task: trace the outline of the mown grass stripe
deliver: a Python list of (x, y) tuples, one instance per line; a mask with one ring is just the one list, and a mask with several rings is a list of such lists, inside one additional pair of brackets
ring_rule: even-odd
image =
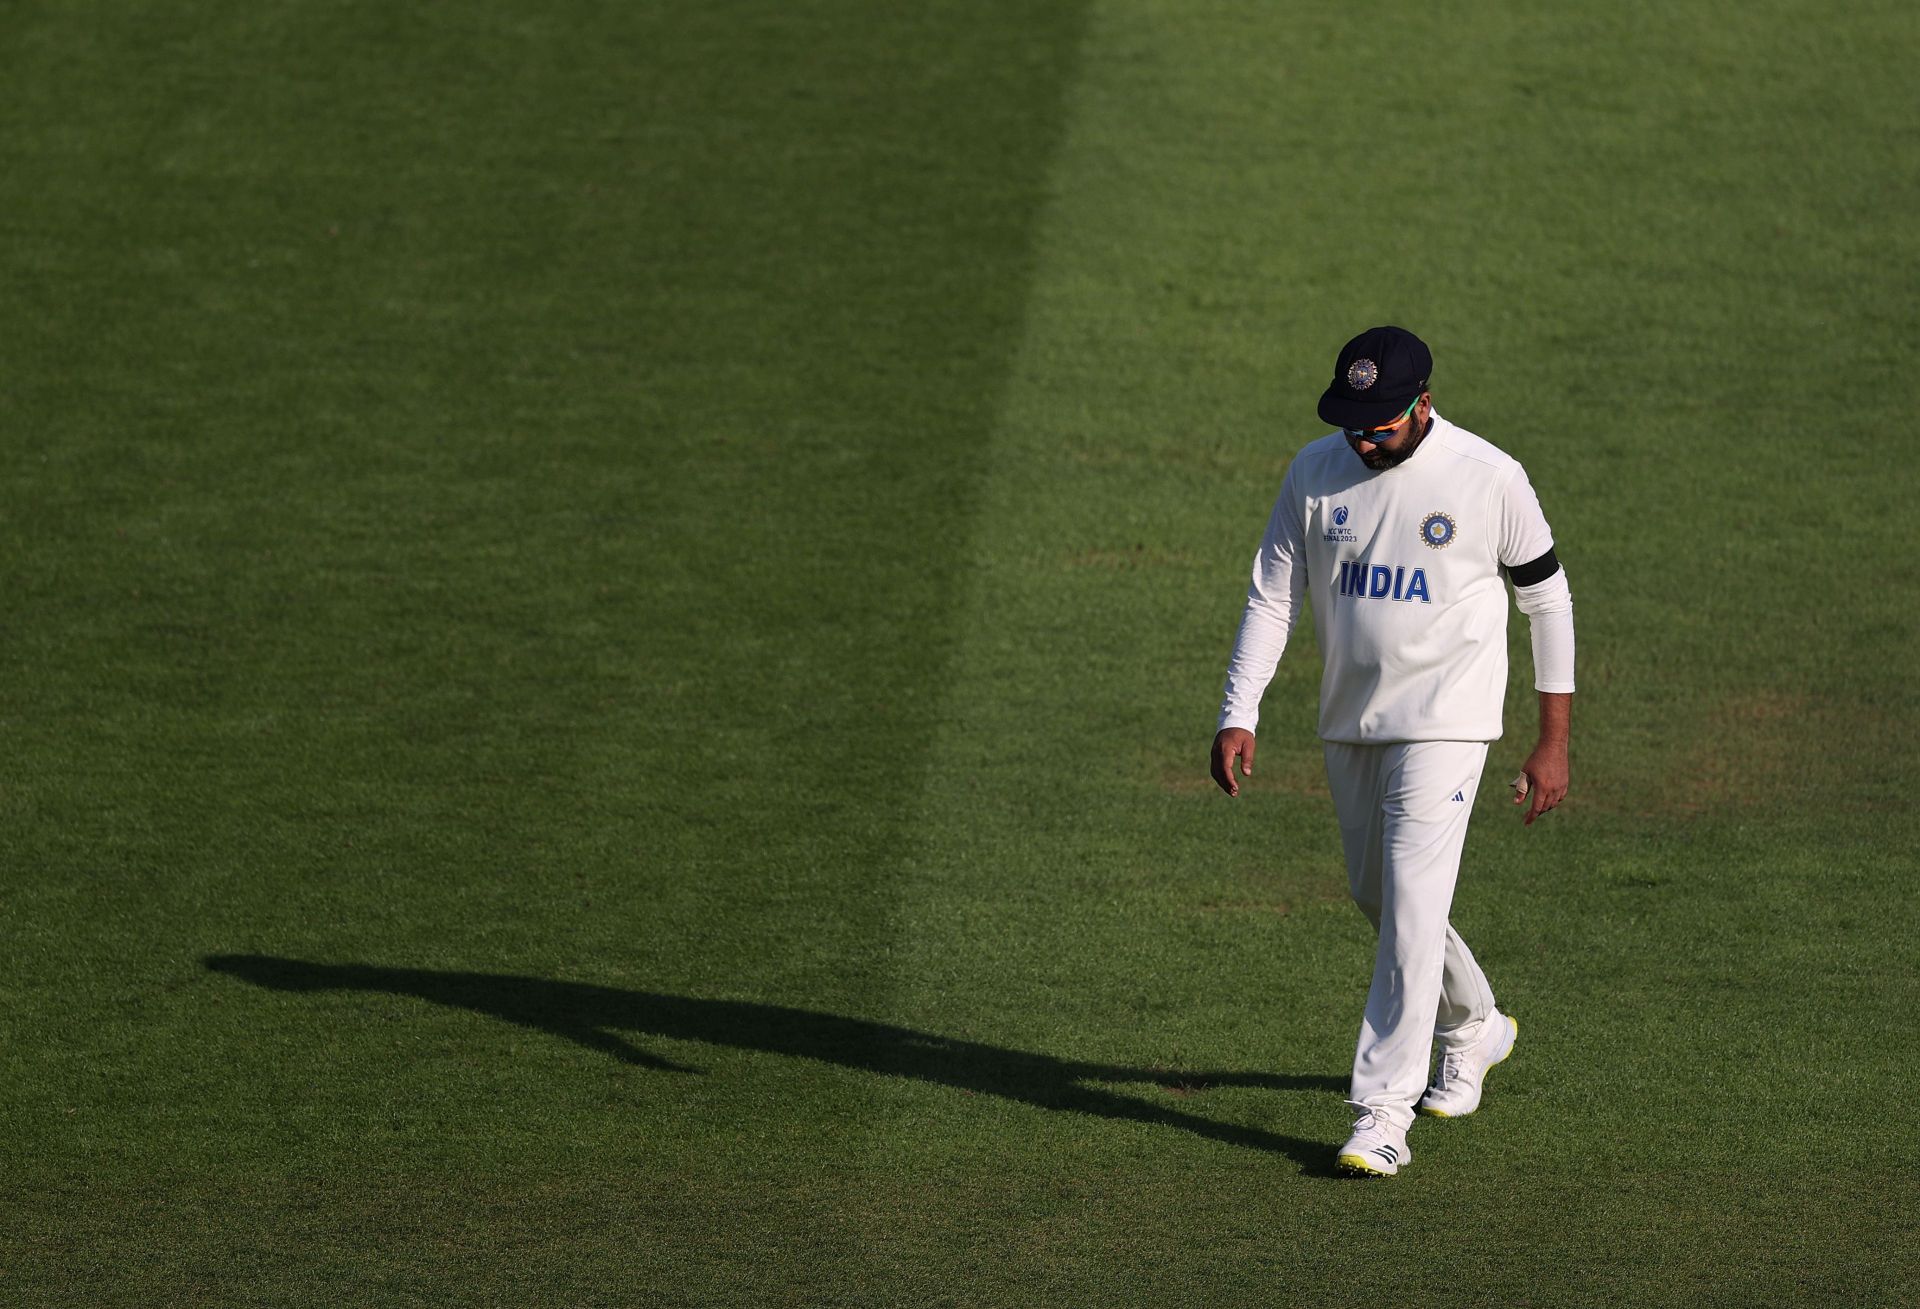
[[(77, 1234), (60, 1216), (106, 1193), (122, 1198), (120, 1282), (93, 1289), (95, 1303), (150, 1299), (141, 1250), (186, 1241), (218, 1285), (262, 1233), (215, 1198), (231, 1238), (130, 1219), (217, 1172), (251, 1195), (290, 1175), (516, 1176), (562, 1164), (615, 1174), (662, 1205), (762, 1168), (768, 1097), (842, 1114), (842, 1083), (818, 1086), (802, 1060), (688, 1040), (659, 1057), (700, 1071), (652, 1080), (579, 1045), (396, 993), (273, 994), (202, 967), (208, 955), (503, 975), (789, 1005), (851, 1020), (888, 1007), (890, 902), (905, 818), (930, 746), (958, 614), (950, 600), (1030, 274), (1031, 230), (1078, 41), (1078, 6), (472, 6), (443, 10), (356, 4), (174, 7), (122, 25), (52, 8), (31, 16), (21, 77), (9, 79), (8, 274), (34, 309), (7, 338), (6, 643), (9, 1099), (8, 1231), (37, 1251), (26, 1272), (56, 1286)], [(853, 1147), (800, 1112), (782, 1167), (831, 1169)], [(833, 1216), (795, 1210), (795, 1243), (845, 1250)], [(358, 1232), (366, 1213), (344, 1198), (328, 1223)]]

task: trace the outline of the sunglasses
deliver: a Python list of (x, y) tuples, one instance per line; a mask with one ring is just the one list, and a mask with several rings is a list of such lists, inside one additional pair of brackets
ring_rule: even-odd
[(1348, 439), (1365, 441), (1376, 444), (1391, 438), (1389, 434), (1410, 416), (1419, 403), (1420, 397), (1416, 397), (1404, 412), (1388, 423), (1374, 428), (1342, 428), (1343, 433)]

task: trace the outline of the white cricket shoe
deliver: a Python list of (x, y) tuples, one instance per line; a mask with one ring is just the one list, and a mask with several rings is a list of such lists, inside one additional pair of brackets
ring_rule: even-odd
[(1387, 1120), (1366, 1105), (1349, 1102), (1359, 1113), (1352, 1136), (1336, 1155), (1336, 1168), (1343, 1173), (1356, 1176), (1392, 1176), (1412, 1160), (1412, 1155), (1407, 1143), (1407, 1130)]
[(1485, 1022), (1482, 1036), (1471, 1046), (1444, 1054), (1433, 1081), (1416, 1107), (1420, 1113), (1443, 1118), (1460, 1117), (1473, 1113), (1480, 1105), (1486, 1072), (1510, 1056), (1517, 1037), (1517, 1021), (1495, 1009)]

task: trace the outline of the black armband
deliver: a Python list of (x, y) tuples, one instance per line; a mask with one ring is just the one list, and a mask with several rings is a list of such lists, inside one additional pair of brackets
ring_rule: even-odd
[(1529, 587), (1543, 582), (1553, 576), (1560, 568), (1554, 548), (1550, 546), (1544, 554), (1529, 562), (1513, 566), (1508, 571), (1513, 585), (1518, 588)]

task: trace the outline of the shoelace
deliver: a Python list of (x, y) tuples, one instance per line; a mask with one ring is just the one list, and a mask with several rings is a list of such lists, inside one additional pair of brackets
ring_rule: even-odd
[(1465, 1051), (1450, 1051), (1444, 1055), (1436, 1082), (1436, 1087), (1444, 1091), (1455, 1080), (1461, 1076), (1464, 1060)]

